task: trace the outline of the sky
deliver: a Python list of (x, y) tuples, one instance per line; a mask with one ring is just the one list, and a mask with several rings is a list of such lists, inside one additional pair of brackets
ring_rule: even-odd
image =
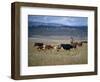
[(29, 15), (28, 18), (29, 23), (30, 21), (33, 22), (38, 22), (49, 23), (53, 23), (66, 25), (73, 26), (87, 26), (88, 22), (87, 18), (88, 19), (87, 17), (79, 17), (65, 16), (47, 16), (43, 15), (45, 16), (35, 15)]

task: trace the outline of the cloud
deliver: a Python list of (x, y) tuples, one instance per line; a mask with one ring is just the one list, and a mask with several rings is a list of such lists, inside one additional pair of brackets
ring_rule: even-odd
[(88, 20), (88, 18), (86, 17), (78, 17), (64, 16), (47, 16), (43, 15), (45, 16), (35, 15), (29, 15), (28, 17), (28, 21), (37, 22), (50, 23), (56, 23), (65, 25), (76, 26), (87, 26)]

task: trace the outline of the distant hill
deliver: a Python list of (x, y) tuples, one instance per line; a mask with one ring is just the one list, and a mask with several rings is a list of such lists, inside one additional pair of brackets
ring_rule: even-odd
[(29, 37), (33, 37), (34, 35), (49, 36), (69, 36), (82, 37), (80, 38), (84, 37), (87, 37), (87, 26), (71, 26), (60, 24), (54, 23), (50, 23), (36, 22), (28, 22), (28, 35)]

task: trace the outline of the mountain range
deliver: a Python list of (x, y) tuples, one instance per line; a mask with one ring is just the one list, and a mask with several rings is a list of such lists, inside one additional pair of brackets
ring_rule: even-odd
[(78, 37), (82, 38), (87, 37), (87, 26), (71, 26), (64, 24), (66, 25), (55, 23), (51, 23), (37, 22), (33, 22), (29, 21), (28, 24), (28, 36), (31, 37), (35, 37), (35, 35), (48, 36), (48, 37), (51, 36), (71, 36)]

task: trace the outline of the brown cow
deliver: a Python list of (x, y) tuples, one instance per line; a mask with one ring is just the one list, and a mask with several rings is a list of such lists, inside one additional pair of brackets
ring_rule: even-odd
[(45, 49), (52, 49), (55, 48), (51, 45), (45, 45)]
[(82, 42), (78, 42), (77, 46), (81, 47), (82, 46)]

